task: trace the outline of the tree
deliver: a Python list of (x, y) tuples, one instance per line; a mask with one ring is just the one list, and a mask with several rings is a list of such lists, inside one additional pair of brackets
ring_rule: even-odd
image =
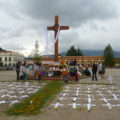
[(39, 57), (39, 44), (37, 40), (36, 39), (35, 46), (35, 51), (34, 55), (35, 57)]
[(105, 65), (109, 67), (113, 67), (115, 64), (114, 57), (114, 53), (112, 48), (110, 44), (109, 44), (105, 47), (104, 52), (104, 56), (103, 54)]
[(5, 51), (5, 50), (0, 47), (0, 51)]
[(41, 60), (42, 58), (39, 54), (39, 44), (37, 40), (36, 39), (35, 45), (35, 49), (34, 53), (33, 58), (34, 63), (39, 64), (41, 64)]
[(66, 54), (66, 56), (83, 56), (83, 55), (79, 48), (77, 49), (74, 48), (74, 46), (71, 46), (70, 49), (69, 48)]
[(77, 50), (77, 56), (83, 56), (83, 55), (79, 48)]

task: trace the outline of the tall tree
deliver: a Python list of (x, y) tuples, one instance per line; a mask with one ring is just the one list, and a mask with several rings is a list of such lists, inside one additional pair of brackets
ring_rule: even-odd
[(39, 54), (39, 44), (37, 40), (36, 39), (35, 46), (35, 50), (33, 58), (33, 61), (38, 64), (41, 64), (41, 59), (42, 59), (40, 55)]
[(114, 57), (114, 53), (112, 48), (110, 44), (109, 44), (105, 47), (104, 52), (104, 56), (103, 54), (104, 57), (105, 65), (109, 67), (113, 67), (115, 64)]
[(74, 46), (71, 46), (70, 49), (69, 48), (66, 54), (66, 56), (83, 56), (83, 55), (79, 48), (77, 49), (74, 48)]
[(77, 56), (83, 56), (83, 54), (78, 47), (77, 52)]

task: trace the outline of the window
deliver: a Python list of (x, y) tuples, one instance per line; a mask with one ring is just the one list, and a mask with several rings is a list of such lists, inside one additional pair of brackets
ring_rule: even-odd
[(5, 57), (5, 61), (7, 61), (7, 57)]
[(16, 61), (16, 57), (15, 56), (14, 61)]
[(2, 57), (0, 57), (0, 61), (2, 61)]
[(9, 57), (9, 61), (11, 61), (11, 57)]

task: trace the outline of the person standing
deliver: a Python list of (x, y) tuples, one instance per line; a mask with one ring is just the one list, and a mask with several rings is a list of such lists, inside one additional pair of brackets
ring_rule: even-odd
[(71, 58), (69, 65), (69, 66), (73, 66), (73, 60)]
[(84, 74), (87, 76), (91, 76), (91, 74), (88, 67), (87, 65), (84, 71)]
[(17, 77), (17, 81), (19, 81), (20, 77), (20, 68), (21, 64), (20, 66), (21, 63), (19, 61), (16, 65), (16, 71)]
[(105, 76), (105, 65), (106, 64), (102, 63), (102, 78), (106, 77)]
[(76, 65), (75, 69), (76, 67), (75, 74), (75, 82), (79, 82), (78, 73), (78, 69)]
[(93, 63), (92, 70), (92, 75), (93, 73), (92, 78), (93, 82), (95, 79), (97, 82), (97, 64)]
[(22, 80), (26, 80), (26, 64), (25, 62), (22, 66), (21, 64), (20, 70), (21, 74), (21, 78)]
[(75, 60), (74, 58), (73, 65), (76, 66), (77, 60), (76, 62), (76, 58)]
[(102, 63), (103, 62), (99, 63), (98, 68), (99, 79), (103, 78), (102, 77), (102, 67), (103, 67)]

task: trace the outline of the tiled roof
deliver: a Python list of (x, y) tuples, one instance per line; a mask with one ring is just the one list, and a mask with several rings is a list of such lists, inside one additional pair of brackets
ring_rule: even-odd
[[(0, 55), (2, 53), (13, 53), (22, 55), (21, 53), (12, 51), (0, 51)], [(23, 55), (23, 56), (24, 56), (25, 55)]]
[(0, 51), (0, 53), (14, 53), (16, 52), (8, 51)]
[[(60, 55), (59, 60), (64, 60), (62, 61), (67, 60), (72, 60), (70, 59), (75, 60), (73, 59), (80, 60), (103, 60), (103, 57), (101, 56), (61, 56)], [(49, 61), (53, 61), (55, 59), (53, 58), (44, 58), (41, 60)]]

